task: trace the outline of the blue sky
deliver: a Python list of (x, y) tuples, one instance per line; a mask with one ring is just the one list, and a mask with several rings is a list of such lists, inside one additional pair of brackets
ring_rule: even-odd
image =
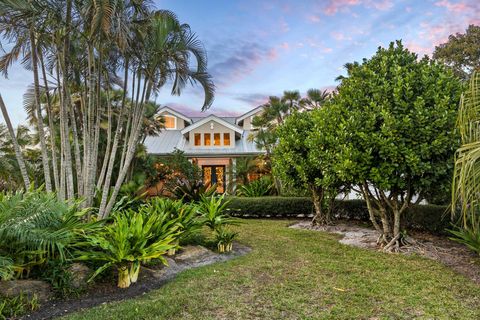
[[(217, 87), (216, 99), (209, 112), (224, 115), (234, 115), (243, 113), (265, 102), (269, 95), (280, 95), (285, 90), (298, 90), (303, 93), (310, 88), (332, 89), (336, 84), (335, 78), (344, 72), (343, 65), (348, 62), (358, 61), (373, 54), (379, 46), (384, 46), (395, 39), (402, 39), (406, 46), (420, 55), (431, 54), (435, 46), (447, 40), (449, 34), (464, 31), (469, 24), (480, 24), (480, 0), (371, 0), (271, 1), (157, 0), (154, 5), (159, 9), (168, 9), (174, 11), (182, 22), (188, 23), (203, 42), (208, 53), (210, 71)], [(0, 78), (0, 92), (4, 98), (14, 125), (23, 122), (25, 117), (22, 106), (22, 95), (33, 80), (32, 75), (16, 64), (11, 70), (8, 79)], [(169, 88), (165, 88), (156, 99), (159, 104), (171, 106), (189, 115), (198, 115), (203, 101), (201, 88), (187, 88), (181, 97), (174, 97), (169, 94)]]

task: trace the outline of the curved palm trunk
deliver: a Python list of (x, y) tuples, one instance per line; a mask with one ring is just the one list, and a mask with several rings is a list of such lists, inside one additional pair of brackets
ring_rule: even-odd
[(37, 118), (37, 129), (39, 137), (42, 157), (42, 162), (44, 174), (45, 183), (46, 191), (51, 193), (52, 189), (50, 173), (49, 159), (45, 139), (45, 134), (43, 121), (43, 117), (41, 107), (40, 96), (39, 83), (38, 64), (38, 60), (36, 44), (33, 28), (33, 25), (30, 30), (31, 58), (32, 56), (32, 66), (34, 78), (34, 84), (35, 102)]
[(29, 189), (30, 182), (27, 171), (23, 156), (16, 138), (15, 133), (13, 128), (1, 94), (0, 95), (0, 108), (2, 112), (5, 121), (13, 143), (17, 160), (21, 173), (23, 180), (24, 180), (25, 190)]

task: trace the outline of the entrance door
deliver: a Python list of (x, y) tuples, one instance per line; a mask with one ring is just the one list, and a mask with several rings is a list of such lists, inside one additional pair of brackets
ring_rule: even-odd
[(223, 165), (205, 165), (207, 166), (202, 166), (203, 180), (205, 184), (205, 185), (209, 186), (215, 184), (216, 184), (216, 188), (218, 193), (224, 193), (225, 191), (225, 166)]

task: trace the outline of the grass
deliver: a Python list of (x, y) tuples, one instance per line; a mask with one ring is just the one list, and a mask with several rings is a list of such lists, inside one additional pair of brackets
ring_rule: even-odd
[(338, 243), (336, 235), (312, 231), (289, 229), (287, 221), (249, 220), (236, 228), (240, 233), (240, 241), (252, 247), (254, 251), (245, 256), (226, 262), (187, 271), (163, 287), (134, 300), (111, 303), (69, 316), (64, 319), (375, 319), (480, 319), (480, 286), (436, 262), (419, 257), (388, 254), (351, 247)]

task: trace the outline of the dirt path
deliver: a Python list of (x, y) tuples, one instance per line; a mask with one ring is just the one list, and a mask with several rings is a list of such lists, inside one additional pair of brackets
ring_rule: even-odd
[(87, 308), (91, 308), (104, 303), (124, 300), (140, 296), (152, 290), (157, 289), (172, 279), (179, 273), (185, 270), (232, 259), (247, 254), (252, 249), (235, 242), (232, 253), (226, 254), (218, 254), (200, 246), (188, 246), (172, 259), (168, 257), (169, 267), (155, 266), (151, 268), (142, 267), (140, 273), (138, 282), (130, 287), (125, 289), (118, 289), (113, 281), (98, 283), (89, 288), (88, 292), (78, 298), (74, 298), (65, 300), (56, 300), (50, 301), (42, 305), (40, 309), (28, 315), (25, 315), (19, 319), (50, 319), (58, 317)]
[[(438, 236), (420, 232), (413, 232), (411, 236), (413, 244), (402, 248), (401, 254), (417, 254), (440, 262), (453, 269), (457, 272), (466, 276), (476, 283), (480, 285), (480, 257), (469, 250), (464, 246), (453, 241), (445, 237)], [(373, 250), (377, 250), (376, 242), (378, 238), (378, 233), (373, 229), (362, 226), (354, 222), (341, 222), (334, 226), (320, 227), (312, 227), (310, 221), (302, 221), (289, 226), (292, 228), (328, 232), (343, 235), (339, 242), (344, 244)]]

